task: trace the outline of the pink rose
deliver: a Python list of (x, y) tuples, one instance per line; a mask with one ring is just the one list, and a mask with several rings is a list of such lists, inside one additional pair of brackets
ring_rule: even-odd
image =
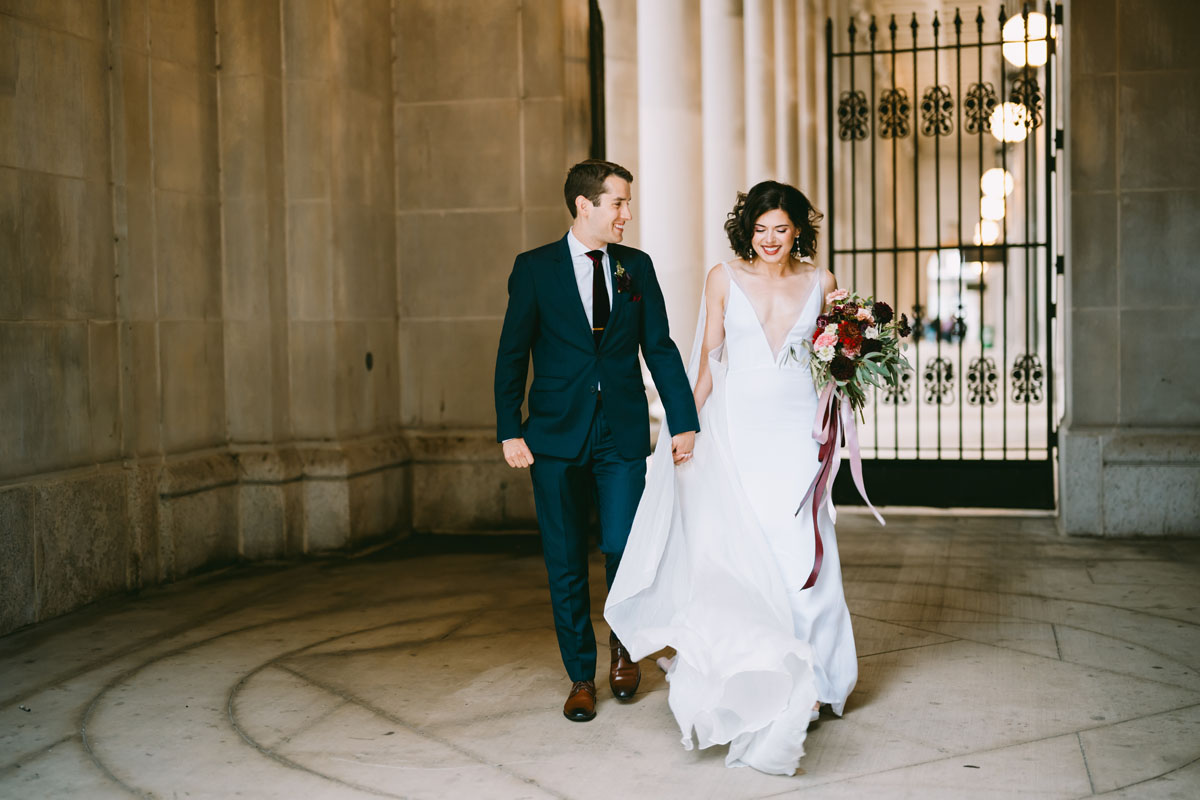
[(874, 320), (870, 310), (863, 308), (859, 308), (856, 316), (858, 320), (865, 321), (873, 324)]
[(814, 347), (818, 349), (825, 347), (833, 347), (837, 345), (838, 339), (836, 332), (836, 327), (832, 333), (828, 327), (825, 332), (820, 335), (814, 342)]
[(848, 290), (843, 289), (839, 289), (827, 294), (825, 299), (827, 303), (832, 303), (849, 297), (849, 293)]

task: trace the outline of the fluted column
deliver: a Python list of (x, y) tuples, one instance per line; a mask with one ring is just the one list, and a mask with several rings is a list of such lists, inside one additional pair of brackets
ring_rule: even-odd
[(700, 22), (689, 0), (638, 0), (638, 71), (640, 176), (635, 176), (634, 205), (639, 221), (641, 246), (653, 256), (666, 301), (671, 331), (686, 359), (691, 342), (704, 269), (703, 221), (703, 163), (701, 139)]
[(773, 19), (774, 102), (775, 106), (775, 163), (776, 179), (794, 184), (797, 179), (798, 144), (797, 137), (798, 124), (797, 113), (797, 60), (803, 45), (796, 38), (796, 0), (774, 0)]
[(741, 3), (730, 0), (701, 0), (701, 55), (704, 186), (704, 263), (710, 266), (731, 256), (723, 226), (728, 212), (733, 206), (737, 191), (745, 189), (746, 166), (743, 21)]
[(775, 152), (775, 74), (774, 54), (775, 46), (773, 28), (774, 0), (744, 0), (745, 106), (746, 134), (746, 180), (749, 185), (776, 175)]

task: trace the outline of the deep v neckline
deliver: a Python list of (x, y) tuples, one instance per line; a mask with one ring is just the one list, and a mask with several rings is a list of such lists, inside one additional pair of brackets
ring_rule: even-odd
[(726, 264), (731, 283), (735, 286), (746, 302), (755, 320), (763, 342), (773, 362), (777, 361), (781, 352), (791, 334), (804, 318), (814, 292), (820, 284), (820, 276), (814, 269), (813, 284), (808, 291), (806, 298), (796, 318), (790, 327), (786, 329), (778, 352), (772, 347), (764, 325), (752, 301), (734, 274), (732, 267)]

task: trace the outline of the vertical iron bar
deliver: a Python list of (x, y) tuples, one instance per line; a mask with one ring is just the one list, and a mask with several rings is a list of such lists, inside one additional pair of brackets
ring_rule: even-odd
[[(898, 308), (899, 292), (898, 269), (899, 254), (898, 249), (898, 173), (897, 150), (898, 130), (894, 125), (891, 138), (892, 211), (893, 251), (892, 255), (893, 267), (893, 302)], [(896, 103), (896, 39), (898, 27), (893, 13), (889, 26), (891, 41), (891, 76), (892, 100)], [(899, 460), (899, 426), (900, 386), (898, 385), (893, 396), (894, 422), (895, 458)]]
[[(1034, 289), (1031, 285), (1031, 257), (1036, 258), (1033, 252), (1033, 238), (1030, 234), (1031, 219), (1036, 219), (1037, 209), (1037, 182), (1032, 180), (1031, 157), (1031, 147), (1036, 147), (1036, 137), (1033, 130), (1032, 107), (1033, 103), (1030, 88), (1031, 67), (1029, 57), (1029, 3), (1025, 2), (1022, 6), (1024, 45), (1024, 59), (1023, 76), (1025, 80), (1026, 124), (1028, 131), (1023, 147), (1024, 169), (1023, 181), (1025, 190), (1024, 217), (1024, 277), (1025, 287), (1022, 308), (1024, 319), (1024, 347), (1023, 360), (1030, 357), (1030, 331), (1033, 323), (1032, 302)], [(1023, 395), (1024, 417), (1025, 460), (1029, 461), (1029, 423), (1031, 399), (1027, 390)], [(1036, 152), (1032, 156), (1036, 161)], [(1024, 360), (1026, 366), (1030, 363)]]
[[(934, 138), (935, 238), (933, 244), (937, 258), (937, 273), (934, 284), (937, 295), (938, 324), (934, 331), (935, 337), (936, 358), (940, 370), (945, 369), (942, 360), (942, 341), (941, 332), (944, 325), (944, 311), (942, 305), (942, 289), (943, 253), (941, 237), (941, 220), (940, 145), (941, 135), (940, 116), (941, 112), (940, 77), (940, 58), (939, 41), (940, 23), (935, 9), (932, 24), (933, 35), (934, 89), (933, 99), (938, 104), (934, 109)], [(938, 461), (942, 456), (942, 415), (943, 405), (942, 380), (945, 373), (939, 373), (937, 402), (936, 407), (936, 449)]]
[(1056, 140), (1055, 133), (1057, 126), (1052, 103), (1053, 85), (1053, 66), (1057, 56), (1052, 33), (1056, 18), (1055, 3), (1047, 0), (1046, 5), (1047, 26), (1046, 39), (1047, 54), (1044, 96), (1045, 100), (1044, 125), (1046, 159), (1045, 164), (1045, 243), (1046, 263), (1043, 272), (1047, 281), (1045, 305), (1046, 321), (1045, 335), (1046, 343), (1046, 367), (1045, 371), (1047, 412), (1046, 447), (1048, 459), (1052, 457), (1053, 445), (1056, 441), (1054, 426), (1054, 336), (1056, 327), (1055, 302), (1055, 292), (1057, 281), (1054, 235), (1055, 215), (1055, 169), (1051, 169), (1051, 164), (1056, 164)]
[[(858, 244), (857, 237), (857, 158), (856, 137), (852, 126), (849, 139), (850, 153), (850, 170), (851, 174), (850, 191), (851, 265), (850, 287), (852, 291), (857, 291), (858, 287), (857, 278)], [(849, 89), (852, 98), (856, 89), (856, 39), (857, 29), (852, 15), (848, 26), (849, 42)]]
[[(915, 309), (920, 308), (921, 254), (919, 233), (920, 217), (920, 184), (919, 161), (920, 135), (919, 114), (915, 114), (913, 133), (914, 139), (913, 158), (914, 170), (913, 193), (914, 259)], [(917, 363), (914, 372), (915, 446), (914, 458), (920, 459), (920, 412), (921, 408), (920, 387), (920, 335), (914, 340), (914, 358)], [(913, 42), (913, 99), (914, 111), (919, 107), (918, 54), (917, 45), (918, 23), (915, 11), (910, 24)], [(922, 336), (924, 328), (924, 320), (922, 320)]]
[[(985, 357), (985, 306), (986, 276), (982, 232), (982, 214), (976, 208), (980, 231), (980, 253), (981, 273), (979, 277), (979, 333), (981, 366)], [(979, 45), (977, 51), (977, 75), (978, 83), (981, 87), (985, 84), (983, 56), (984, 48), (984, 30), (985, 18), (982, 12), (982, 6), (979, 6), (976, 19)], [(980, 409), (980, 460), (985, 460), (986, 428), (986, 392), (981, 396)], [(987, 133), (987, 124), (979, 126), (978, 134), (978, 171), (981, 180), (984, 170), (984, 149)], [(980, 204), (983, 196), (981, 182), (978, 191)], [(1007, 180), (1005, 176), (1002, 182), (1006, 190)]]
[(836, 244), (834, 158), (835, 149), (834, 120), (835, 97), (833, 93), (835, 63), (833, 41), (833, 18), (828, 16), (826, 23), (826, 46), (827, 60), (826, 83), (827, 162), (826, 173), (827, 183), (826, 212), (827, 228), (829, 232), (829, 272), (835, 273), (835, 252)]
[[(962, 72), (961, 68), (962, 52), (961, 34), (962, 20), (960, 12), (956, 10), (954, 22), (955, 29), (956, 109), (957, 214), (959, 267), (957, 285), (958, 308), (963, 309), (963, 288), (962, 275), (965, 264), (963, 244), (963, 127), (963, 115)], [(963, 342), (966, 336), (960, 333), (958, 344), (958, 417), (959, 459), (963, 459), (963, 388), (964, 384), (963, 361)]]
[[(1008, 317), (1008, 269), (1009, 263), (1008, 240), (1007, 195), (1004, 195), (1002, 203), (1003, 216), (1002, 221), (1001, 251), (1004, 257), (1002, 277), (1002, 361), (1000, 370), (1002, 395), (1002, 441), (1001, 456), (1002, 460), (1008, 460), (1008, 447), (1007, 434), (1008, 422), (1007, 413), (1008, 379), (1007, 345)], [(1005, 94), (1006, 70), (1002, 44), (1000, 49), (999, 104), (1002, 124), (1001, 151), (1002, 172), (1007, 176), (1008, 128), (1008, 116), (1005, 105)], [(1003, 30), (1006, 20), (1005, 8), (1001, 5), (999, 21), (1001, 34), (1000, 38), (1003, 42)]]
[[(869, 70), (870, 74), (870, 90), (868, 106), (871, 111), (870, 138), (871, 156), (871, 241), (872, 297), (878, 298), (877, 279), (877, 251), (878, 247), (877, 230), (877, 208), (878, 204), (876, 176), (877, 170), (877, 145), (876, 136), (877, 130), (875, 109), (876, 85), (874, 63), (876, 51), (877, 24), (873, 15), (869, 26), (870, 42)], [(878, 393), (872, 391), (874, 447), (873, 457), (878, 458), (879, 446)]]

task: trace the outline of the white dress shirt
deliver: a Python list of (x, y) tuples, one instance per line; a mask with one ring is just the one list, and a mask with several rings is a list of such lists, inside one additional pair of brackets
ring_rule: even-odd
[[(567, 238), (578, 289), (584, 310), (590, 327), (594, 327), (593, 314), (593, 262), (586, 254), (591, 251), (573, 235), (573, 231), (568, 231)], [(612, 307), (612, 279), (606, 245), (599, 248), (604, 254), (602, 262), (605, 283), (608, 294), (610, 311)]]

